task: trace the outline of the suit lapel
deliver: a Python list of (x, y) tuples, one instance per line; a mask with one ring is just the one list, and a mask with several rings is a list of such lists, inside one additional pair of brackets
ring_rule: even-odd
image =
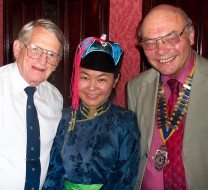
[(143, 110), (142, 111), (144, 115), (144, 125), (143, 125), (145, 132), (148, 145), (148, 147), (150, 150), (153, 133), (155, 115), (156, 103), (157, 90), (158, 88), (159, 74), (155, 75), (155, 72), (154, 74), (154, 78), (151, 77), (151, 80), (147, 81), (146, 86), (145, 84), (142, 88), (142, 99), (143, 107), (142, 105)]

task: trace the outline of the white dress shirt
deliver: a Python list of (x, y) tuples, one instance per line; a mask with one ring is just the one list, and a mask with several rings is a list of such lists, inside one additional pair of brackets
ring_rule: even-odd
[[(0, 68), (0, 190), (24, 190), (26, 171), (26, 146), (27, 138), (26, 115), (26, 110), (27, 96), (24, 90), (25, 87), (29, 86), (20, 74), (16, 63), (12, 63)], [(40, 129), (41, 149), (40, 153), (41, 169), (40, 189), (41, 189), (45, 179), (47, 171), (52, 143), (55, 136), (58, 125), (61, 118), (61, 113), (63, 106), (63, 99), (59, 91), (52, 85), (46, 81), (37, 86), (37, 89), (34, 95), (34, 101), (38, 114)]]

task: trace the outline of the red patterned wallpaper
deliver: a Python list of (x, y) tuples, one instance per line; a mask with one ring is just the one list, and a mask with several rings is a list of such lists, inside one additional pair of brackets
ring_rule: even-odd
[(122, 67), (121, 72), (121, 77), (119, 83), (116, 88), (116, 98), (113, 102), (123, 107), (127, 107), (126, 87), (127, 81), (136, 75), (140, 72), (140, 55), (138, 50), (136, 47), (137, 43), (138, 45), (137, 30), (138, 24), (142, 17), (142, 0), (110, 0), (110, 22), (109, 29), (110, 27), (109, 36), (110, 40), (118, 42), (121, 46), (124, 51), (124, 58)]

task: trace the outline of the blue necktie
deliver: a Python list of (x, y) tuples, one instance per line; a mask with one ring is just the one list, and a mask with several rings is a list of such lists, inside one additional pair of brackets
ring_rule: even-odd
[(34, 87), (30, 87), (30, 86), (25, 88), (25, 91), (28, 96), (27, 103), (26, 111), (27, 125), (27, 142), (26, 163), (26, 175), (25, 186), (24, 190), (39, 190), (40, 176), (41, 171), (40, 158), (40, 133), (38, 117), (35, 105), (34, 106), (33, 96), (36, 90), (36, 88)]

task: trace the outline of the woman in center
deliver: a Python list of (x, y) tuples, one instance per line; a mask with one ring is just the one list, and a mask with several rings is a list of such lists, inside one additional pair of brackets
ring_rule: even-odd
[(74, 61), (74, 66), (72, 90), (72, 106), (63, 110), (63, 114), (51, 152), (51, 157), (47, 177), (43, 189), (52, 190), (50, 189), (82, 190), (132, 190), (136, 181), (138, 166), (140, 155), (140, 136), (138, 129), (136, 117), (134, 113), (116, 105), (111, 102), (112, 93), (120, 77), (120, 72), (123, 56), (123, 52), (118, 43), (104, 40), (100, 38), (89, 37), (84, 40), (78, 45)]

